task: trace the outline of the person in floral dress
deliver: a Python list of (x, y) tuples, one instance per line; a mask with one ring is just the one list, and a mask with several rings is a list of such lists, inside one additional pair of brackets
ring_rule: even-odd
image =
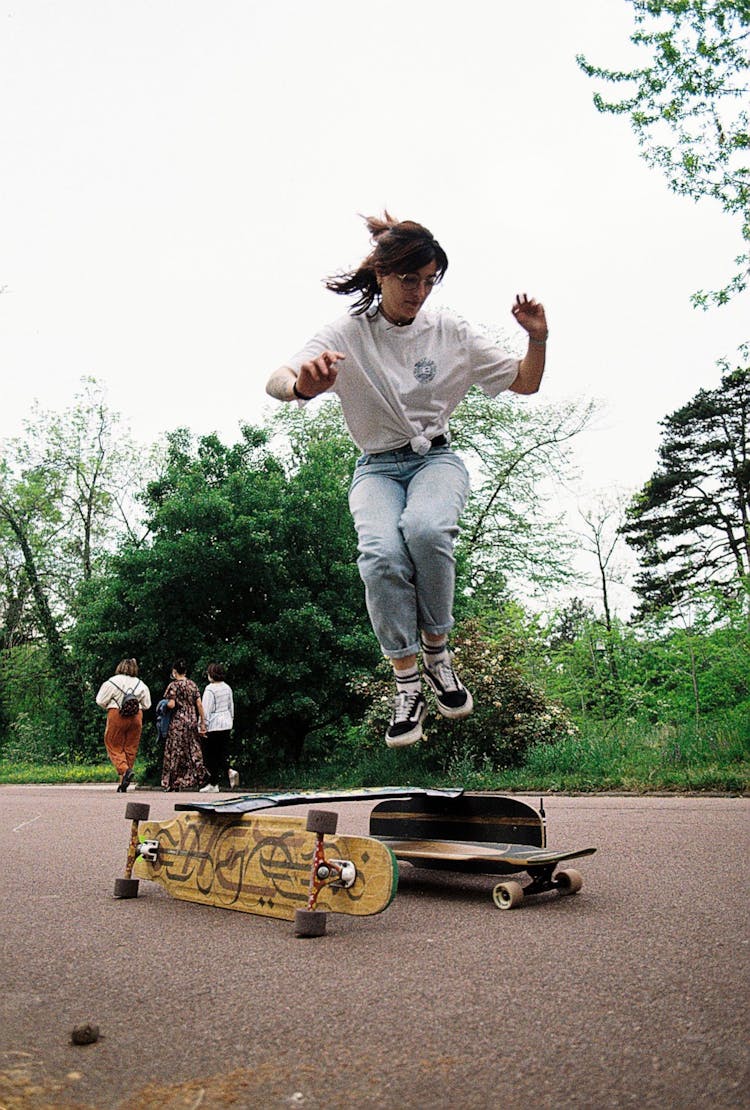
[(164, 693), (164, 697), (172, 714), (165, 743), (161, 783), (165, 791), (198, 790), (209, 778), (203, 760), (200, 737), (206, 734), (206, 720), (198, 686), (187, 675), (187, 664), (179, 658), (172, 666), (172, 679)]

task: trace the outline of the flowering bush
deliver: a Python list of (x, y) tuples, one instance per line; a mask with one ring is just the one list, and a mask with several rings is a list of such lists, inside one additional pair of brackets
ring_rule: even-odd
[[(548, 700), (523, 674), (519, 665), (520, 645), (510, 633), (489, 632), (480, 619), (472, 619), (456, 626), (451, 642), (456, 672), (474, 697), (474, 712), (465, 720), (449, 721), (439, 716), (431, 694), (426, 692), (430, 711), (424, 726), (426, 741), (421, 750), (433, 769), (440, 772), (450, 772), (458, 767), (476, 772), (506, 769), (520, 765), (528, 748), (537, 742), (548, 743), (576, 735), (576, 730), (563, 709)], [(384, 660), (375, 674), (357, 679), (355, 691), (369, 702), (362, 728), (366, 746), (381, 746), (389, 718), (394, 689), (391, 667)]]

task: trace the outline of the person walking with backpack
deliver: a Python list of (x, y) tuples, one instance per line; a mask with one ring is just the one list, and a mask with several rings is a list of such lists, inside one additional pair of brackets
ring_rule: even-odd
[(133, 779), (133, 769), (141, 738), (143, 719), (143, 711), (151, 706), (150, 689), (138, 678), (138, 665), (135, 657), (119, 661), (114, 675), (103, 683), (96, 696), (96, 703), (107, 712), (104, 741), (108, 756), (118, 774), (117, 792), (126, 792)]

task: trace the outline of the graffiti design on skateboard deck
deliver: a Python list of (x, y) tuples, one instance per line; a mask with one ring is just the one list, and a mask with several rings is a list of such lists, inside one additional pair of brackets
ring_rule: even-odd
[(399, 871), (393, 853), (384, 843), (369, 837), (335, 836), (338, 814), (324, 810), (310, 810), (306, 818), (241, 815), (217, 818), (198, 812), (186, 812), (165, 821), (149, 821), (149, 805), (129, 802), (125, 815), (132, 825), (124, 878), (115, 880), (115, 897), (136, 898), (140, 879), (156, 881), (176, 898), (244, 912), (293, 921), (297, 936), (319, 936), (324, 933), (327, 912), (364, 916), (381, 913), (394, 899)]
[(420, 868), (504, 875), (526, 872), (531, 880), (524, 885), (516, 881), (499, 882), (493, 890), (493, 899), (498, 908), (509, 909), (521, 904), (525, 897), (554, 890), (561, 894), (575, 894), (582, 888), (582, 875), (573, 868), (558, 869), (559, 863), (591, 855), (597, 850), (593, 847), (571, 850), (551, 850), (546, 843), (546, 816), (542, 805), (538, 811), (522, 800), (497, 794), (465, 792), (454, 798), (415, 797), (381, 802), (372, 810), (369, 834), (382, 840), (398, 858)]

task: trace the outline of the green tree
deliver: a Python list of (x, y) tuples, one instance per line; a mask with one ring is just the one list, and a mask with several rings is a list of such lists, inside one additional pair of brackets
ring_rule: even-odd
[(623, 663), (623, 638), (626, 634), (616, 617), (607, 623), (596, 617), (592, 609), (579, 598), (573, 598), (551, 621), (546, 637), (544, 664), (541, 675), (548, 692), (554, 698), (559, 698), (580, 723), (590, 718), (605, 723), (618, 715), (623, 703), (620, 674)]
[[(341, 428), (323, 412), (312, 423), (290, 411), (273, 427), (280, 438), (276, 451), (269, 448), (269, 430), (244, 426), (240, 442), (227, 447), (214, 435), (195, 440), (186, 430), (170, 434), (163, 472), (146, 491), (150, 533), (147, 544), (126, 543), (84, 592), (84, 605), (75, 634), (76, 650), (90, 681), (124, 652), (138, 656), (144, 677), (159, 698), (173, 657), (185, 656), (199, 685), (209, 661), (226, 664), (236, 700), (235, 732), (244, 768), (277, 774), (304, 757), (306, 740), (317, 729), (338, 724), (360, 703), (347, 685), (351, 671), (375, 665), (378, 652), (369, 632), (356, 565), (355, 538), (345, 499), (353, 449)], [(151, 736), (143, 740), (155, 764), (160, 757)]]
[[(41, 410), (38, 405), (25, 425), (25, 436), (6, 443), (0, 473), (0, 538), (4, 644), (8, 651), (21, 642), (43, 647), (52, 682), (57, 686), (69, 720), (67, 731), (73, 749), (78, 748), (90, 709), (88, 696), (68, 648), (68, 634), (75, 620), (78, 589), (91, 577), (97, 558), (123, 534), (133, 535), (135, 509), (132, 498), (136, 481), (146, 476), (148, 457), (134, 447), (117, 416), (108, 409), (102, 387), (92, 379), (84, 379), (83, 388), (68, 408), (60, 413)], [(12, 707), (5, 704), (5, 712), (12, 717)]]
[(153, 453), (134, 443), (119, 414), (109, 409), (104, 386), (93, 378), (82, 378), (82, 387), (69, 407), (61, 412), (44, 410), (36, 403), (31, 418), (24, 423), (24, 436), (9, 444), (14, 471), (22, 475), (37, 476), (45, 482), (39, 507), (43, 512), (45, 498), (54, 510), (56, 528), (52, 552), (48, 553), (48, 577), (62, 603), (73, 609), (77, 584), (90, 578), (97, 558), (115, 548), (123, 535), (137, 542), (143, 535), (140, 519), (142, 512), (134, 497), (151, 475), (155, 462)]
[(97, 558), (114, 549), (123, 534), (137, 541), (139, 509), (133, 497), (148, 477), (153, 458), (134, 444), (118, 415), (109, 409), (102, 385), (87, 377), (71, 405), (61, 412), (43, 410), (36, 404), (31, 418), (24, 423), (24, 435), (5, 443), (0, 485), (0, 522), (5, 526), (0, 538), (4, 550), (9, 604), (16, 609), (28, 589), (17, 580), (17, 569), (23, 565), (44, 632), (47, 624), (46, 609), (65, 628), (74, 619), (76, 594), (80, 583), (90, 578)]
[(51, 667), (48, 652), (44, 645), (33, 643), (20, 643), (0, 653), (0, 707), (3, 717), (3, 739), (0, 745), (4, 758), (20, 762), (48, 763), (69, 762), (71, 755), (71, 723), (69, 708), (59, 684), (59, 674)]
[(733, 598), (728, 598), (711, 589), (694, 597), (689, 609), (690, 618), (677, 623), (661, 613), (624, 633), (621, 670), (627, 681), (628, 712), (654, 724), (677, 730), (691, 723), (737, 719), (748, 738), (748, 719), (750, 640), (748, 633), (746, 588)]
[(586, 427), (593, 407), (573, 402), (555, 406), (522, 404), (503, 398), (491, 399), (475, 388), (457, 409), (451, 421), (452, 440), (467, 462), (472, 478), (472, 491), (462, 522), (457, 555), (460, 569), (459, 604), (462, 589), (481, 606), (504, 594), (507, 586), (532, 591), (558, 585), (569, 578), (572, 538), (566, 534), (561, 517), (550, 514), (549, 503), (571, 472), (570, 450), (572, 439)]
[(579, 508), (579, 515), (585, 528), (578, 533), (581, 551), (594, 559), (596, 567), (595, 575), (603, 608), (605, 624), (608, 631), (612, 630), (614, 613), (612, 595), (614, 585), (624, 583), (624, 573), (616, 556), (617, 547), (622, 544), (621, 526), (625, 511), (624, 500), (621, 495), (608, 493), (600, 496), (584, 508)]
[[(8, 480), (7, 470), (4, 466), (0, 476), (0, 527), (8, 544), (16, 548), (18, 556), (13, 576), (5, 590), (12, 602), (20, 602), (26, 588), (33, 607), (33, 627), (26, 628), (25, 639), (33, 642), (40, 634), (44, 644), (44, 654), (49, 665), (49, 676), (59, 694), (60, 705), (67, 708), (66, 728), (73, 750), (79, 747), (85, 708), (85, 700), (79, 676), (68, 652), (61, 623), (53, 609), (53, 604), (47, 589), (42, 570), (44, 542), (56, 519), (55, 509), (42, 497), (45, 484), (40, 474), (27, 475), (13, 486)], [(8, 696), (8, 687), (3, 687), (2, 708), (5, 727), (14, 722), (16, 707)], [(10, 640), (9, 623), (15, 624), (19, 613), (13, 613), (12, 608), (6, 611), (6, 655), (19, 650)], [(37, 515), (37, 508), (42, 502), (46, 508), (45, 516)]]
[(743, 0), (631, 0), (636, 28), (630, 40), (649, 55), (645, 64), (628, 71), (611, 70), (594, 64), (579, 54), (577, 63), (588, 76), (609, 82), (622, 90), (622, 98), (609, 101), (597, 92), (593, 101), (600, 112), (628, 116), (646, 162), (664, 172), (671, 190), (696, 200), (709, 197), (719, 202), (726, 213), (739, 220), (745, 248), (735, 261), (737, 272), (721, 290), (693, 294), (696, 305), (722, 304), (746, 288), (750, 258), (750, 168), (747, 163), (750, 146), (750, 88), (747, 75), (750, 70), (750, 4)]
[(639, 610), (642, 615), (664, 608), (674, 609), (695, 590), (718, 584), (735, 593), (750, 571), (750, 367), (731, 369), (725, 361), (720, 363), (723, 373), (719, 388), (700, 391), (693, 399), (661, 422), (664, 430), (658, 452), (659, 467), (630, 505), (623, 531), (627, 542), (637, 551), (642, 566), (633, 587), (641, 600)]
[(0, 593), (2, 640), (3, 649), (10, 649), (14, 644), (35, 639), (38, 635), (39, 623), (34, 610), (34, 598), (32, 583), (38, 579), (32, 546), (29, 541), (33, 518), (25, 511), (20, 490), (10, 480), (6, 464), (0, 461)]

